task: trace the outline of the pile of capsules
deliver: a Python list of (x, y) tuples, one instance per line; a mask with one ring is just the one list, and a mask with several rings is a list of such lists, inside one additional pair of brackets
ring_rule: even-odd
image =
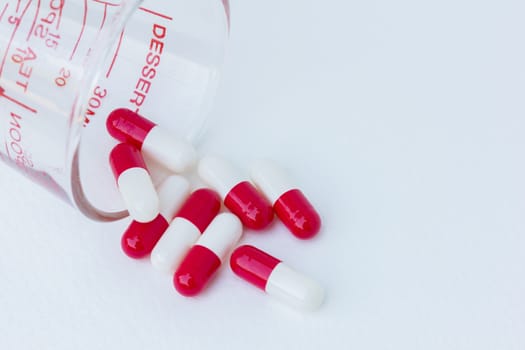
[[(210, 188), (199, 188), (190, 193), (190, 182), (184, 177), (176, 174), (186, 173), (195, 167), (197, 153), (190, 143), (174, 136), (158, 125), (130, 110), (118, 108), (108, 116), (106, 124), (108, 132), (120, 143), (112, 149), (109, 158), (119, 191), (133, 221), (122, 236), (122, 248), (129, 257), (139, 259), (149, 256), (154, 267), (173, 275), (174, 286), (181, 295), (194, 296), (202, 291), (225, 260), (230, 256), (230, 267), (235, 274), (283, 302), (304, 310), (314, 310), (320, 306), (324, 297), (323, 288), (316, 282), (292, 269), (276, 258), (253, 246), (243, 245), (234, 249), (241, 237), (244, 228), (263, 231), (272, 222), (275, 213), (288, 229), (300, 239), (309, 239), (319, 232), (321, 224), (320, 216), (303, 194), (291, 184), (281, 169), (272, 162), (262, 161), (255, 164), (251, 170), (251, 179), (255, 185), (245, 179), (237, 169), (222, 158), (211, 156), (202, 157), (196, 166), (200, 179)], [(156, 160), (172, 173), (156, 189), (146, 166), (143, 156)], [(222, 201), (228, 210), (221, 213)]]

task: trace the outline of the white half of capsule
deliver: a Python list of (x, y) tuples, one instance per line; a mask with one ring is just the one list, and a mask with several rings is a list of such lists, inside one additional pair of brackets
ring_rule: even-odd
[(196, 151), (192, 144), (184, 139), (176, 136), (158, 126), (154, 126), (149, 132), (145, 138), (142, 145), (142, 150), (146, 156), (151, 157), (170, 170), (176, 173), (184, 172), (190, 169), (195, 164), (197, 157)]
[(273, 204), (285, 193), (296, 188), (292, 183), (287, 173), (274, 162), (267, 160), (260, 160), (251, 165), (250, 174), (251, 179), (260, 191), (266, 196), (269, 201)]
[(165, 179), (159, 187), (158, 192), (160, 207), (160, 214), (165, 218), (167, 222), (170, 222), (187, 198), (190, 192), (190, 183), (183, 177), (176, 175), (171, 175)]
[(150, 257), (152, 265), (159, 270), (170, 274), (174, 273), (189, 250), (199, 238), (201, 233), (197, 227), (190, 221), (181, 217), (176, 217), (171, 223), (166, 231), (154, 247)]
[(146, 223), (155, 219), (159, 213), (159, 198), (153, 184), (150, 176), (146, 169), (138, 167), (133, 167), (122, 172), (119, 176), (117, 182), (118, 188), (125, 205), (128, 210), (131, 217), (136, 221)]
[(231, 189), (241, 182), (246, 181), (243, 177), (241, 172), (226, 160), (216, 156), (206, 156), (201, 159), (198, 166), (198, 172), (200, 179), (217, 192), (223, 200), (227, 196)]
[(268, 278), (265, 290), (267, 294), (282, 302), (301, 310), (308, 311), (312, 311), (318, 309), (323, 302), (325, 293), (323, 288), (315, 281), (308, 277), (292, 269), (281, 262), (274, 269)]
[(242, 223), (236, 216), (230, 213), (221, 213), (212, 221), (205, 231), (199, 238), (195, 244), (207, 248), (211, 251), (223, 262), (224, 260), (229, 254), (240, 239), (242, 235)]

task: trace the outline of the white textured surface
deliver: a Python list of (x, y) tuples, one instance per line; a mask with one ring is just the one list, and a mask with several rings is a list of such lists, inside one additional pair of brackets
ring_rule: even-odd
[(154, 126), (150, 131), (144, 140), (142, 147), (142, 151), (148, 156), (152, 158), (172, 171), (178, 173), (182, 173), (189, 170), (193, 166), (194, 166), (197, 159), (197, 154), (192, 144), (185, 140), (173, 134), (159, 126)]
[(148, 261), (131, 261), (120, 252), (120, 237), (129, 221), (106, 224), (90, 222), (53, 197), (1, 166), (0, 343), (1, 350), (105, 350), (284, 349), (523, 350), (525, 346), (525, 117), (524, 1), (342, 1), (338, 0), (238, 1), (232, 1), (232, 40), (222, 84), (202, 153), (219, 152), (243, 166), (260, 157), (269, 157), (286, 166), (321, 213), (325, 227), (313, 241), (298, 241), (278, 223), (265, 233), (245, 232), (243, 243), (254, 244), (322, 283), (328, 294), (319, 312), (303, 315), (282, 306), (223, 267), (201, 296), (192, 300), (176, 294), (170, 277), (155, 272)]
[(274, 268), (269, 277), (266, 286), (265, 291), (271, 296), (278, 299), (282, 302), (298, 309), (306, 311), (313, 311), (317, 309), (321, 306), (324, 299), (325, 292), (322, 286), (311, 278), (293, 269), (281, 262)]
[(120, 174), (117, 181), (119, 190), (126, 208), (129, 212), (130, 216), (136, 221), (146, 223), (151, 221), (156, 218), (159, 213), (159, 198), (148, 171), (143, 168), (135, 167), (126, 170)]
[(225, 260), (229, 255), (241, 237), (243, 232), (243, 226), (239, 219), (233, 214), (226, 212), (225, 213), (221, 213), (215, 217), (199, 238), (195, 244), (205, 247), (212, 251), (220, 259), (223, 264)]
[(169, 274), (173, 274), (182, 260), (185, 256), (193, 244), (197, 241), (201, 234), (198, 228), (193, 223), (186, 219), (181, 217), (176, 217), (170, 224), (170, 225), (155, 246), (150, 257), (152, 265), (159, 270)]

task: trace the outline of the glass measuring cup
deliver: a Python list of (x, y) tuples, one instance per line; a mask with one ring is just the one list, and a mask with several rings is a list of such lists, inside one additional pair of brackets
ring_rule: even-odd
[(173, 131), (177, 135), (195, 141), (201, 130), (215, 90), (229, 27), (229, 6), (226, 0), (0, 0), (0, 159), (76, 207), (88, 217), (98, 220), (114, 220), (126, 215), (108, 164), (108, 153), (116, 143), (105, 131), (105, 118), (111, 110), (121, 107), (132, 109)]

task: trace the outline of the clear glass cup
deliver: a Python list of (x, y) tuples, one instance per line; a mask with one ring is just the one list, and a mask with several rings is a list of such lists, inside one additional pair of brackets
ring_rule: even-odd
[(105, 131), (105, 118), (115, 108), (125, 107), (136, 111), (191, 141), (195, 141), (200, 134), (216, 88), (229, 30), (229, 8), (227, 0), (170, 0), (54, 0), (38, 1), (0, 0), (0, 142), (0, 157), (4, 162), (73, 205), (88, 217), (98, 220), (115, 220), (127, 215), (117, 191), (108, 162), (109, 151), (117, 143)]

